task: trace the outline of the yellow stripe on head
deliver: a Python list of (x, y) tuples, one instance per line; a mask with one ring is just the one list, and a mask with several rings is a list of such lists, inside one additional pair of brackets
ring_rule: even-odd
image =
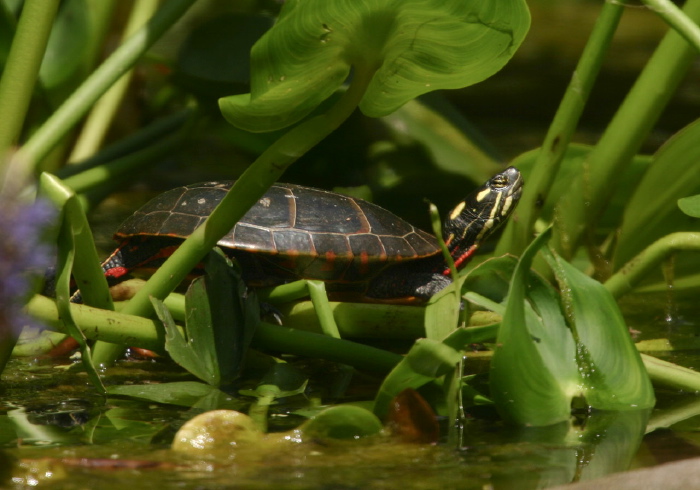
[(458, 217), (459, 217), (462, 212), (466, 206), (466, 202), (462, 201), (451, 211), (450, 216), (449, 215), (450, 220), (454, 220)]

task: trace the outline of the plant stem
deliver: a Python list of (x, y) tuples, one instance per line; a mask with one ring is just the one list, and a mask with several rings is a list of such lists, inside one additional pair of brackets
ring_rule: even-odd
[[(572, 183), (569, 191), (557, 205), (556, 214), (559, 218), (555, 223), (553, 243), (557, 250), (564, 258), (571, 259), (587, 230), (591, 229), (602, 213), (617, 188), (620, 177), (637, 152), (688, 69), (696, 53), (693, 47), (675, 31), (669, 31), (661, 42), (623, 102), (598, 143), (584, 164), (584, 175)], [(687, 0), (684, 9), (685, 15), (694, 20), (700, 19), (700, 0)]]
[(9, 150), (19, 137), (31, 99), (52, 26), (60, 0), (27, 0), (24, 5), (6, 62), (0, 84), (0, 175), (2, 175)]
[[(69, 159), (69, 163), (76, 162), (93, 155), (100, 147), (113, 119), (119, 108), (130, 83), (132, 70), (128, 71), (107, 91), (93, 107), (85, 123)], [(151, 17), (157, 9), (159, 0), (141, 0), (134, 3), (129, 20), (123, 34), (123, 42), (139, 28), (145, 24), (147, 19)]]
[(665, 236), (650, 245), (607, 280), (604, 285), (613, 296), (617, 298), (632, 290), (637, 283), (669, 256), (679, 251), (700, 251), (700, 233), (694, 232), (677, 232)]
[(652, 356), (641, 354), (644, 365), (650, 377), (654, 382), (670, 388), (682, 390), (692, 393), (696, 393), (700, 392), (700, 373), (696, 371), (662, 360)]
[[(104, 164), (111, 166), (116, 159), (131, 157), (133, 153), (148, 147), (159, 144), (154, 142), (177, 131), (181, 127), (190, 119), (195, 111), (191, 109), (185, 109), (181, 111), (167, 116), (155, 121), (149, 125), (134, 132), (115, 143), (106, 147), (93, 156), (79, 163), (62, 168), (55, 174), (60, 178), (65, 180), (69, 177)], [(182, 140), (181, 136), (177, 137)]]
[(518, 207), (514, 212), (514, 216), (509, 220), (495, 252), (497, 256), (509, 253), (520, 254), (526, 247), (530, 240), (534, 224), (540, 213), (541, 208), (556, 177), (560, 164), (567, 149), (612, 40), (624, 8), (626, 2), (605, 2), (562, 100), (547, 133), (534, 165), (534, 170), (525, 187)]
[[(265, 323), (261, 323), (256, 330), (251, 344), (254, 348), (284, 352), (290, 354), (324, 359), (354, 366), (364, 370), (380, 372), (388, 372), (401, 360), (401, 356), (381, 349), (349, 341), (329, 337), (321, 334), (301, 331)], [(137, 346), (153, 350), (162, 351), (164, 343), (164, 330), (159, 321), (89, 307), (84, 305), (70, 304), (72, 315), (78, 325), (87, 338), (120, 344)], [(55, 301), (44, 296), (36, 295), (27, 304), (26, 311), (56, 331), (65, 332), (65, 327), (59, 317)]]
[(687, 16), (682, 10), (669, 0), (641, 0), (644, 4), (657, 14), (677, 32), (682, 36), (700, 52), (700, 27)]
[[(82, 118), (93, 106), (98, 99), (125, 73), (134, 65), (141, 55), (155, 43), (189, 8), (196, 0), (170, 0), (162, 3), (161, 7), (145, 26), (140, 29), (123, 44), (100, 66), (86, 79), (83, 83), (39, 129), (17, 153), (12, 160), (21, 165), (22, 172), (15, 176), (11, 183), (5, 182), (6, 187), (17, 188), (33, 173), (37, 165)], [(43, 5), (46, 0), (35, 0)]]

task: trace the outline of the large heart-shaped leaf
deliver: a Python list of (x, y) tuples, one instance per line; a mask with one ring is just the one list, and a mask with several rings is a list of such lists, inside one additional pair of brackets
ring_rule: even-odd
[(284, 128), (299, 121), (337, 90), (353, 72), (372, 78), (360, 104), (361, 112), (372, 117), (380, 117), (391, 113), (409, 100), (433, 90), (461, 88), (484, 80), (502, 68), (520, 45), (529, 27), (529, 13), (524, 0), (494, 0), (487, 2), (470, 0), (288, 0), (281, 11), (277, 24), (256, 43), (251, 52), (251, 93), (222, 99), (220, 105), (225, 117), (234, 125), (250, 131), (267, 131)]

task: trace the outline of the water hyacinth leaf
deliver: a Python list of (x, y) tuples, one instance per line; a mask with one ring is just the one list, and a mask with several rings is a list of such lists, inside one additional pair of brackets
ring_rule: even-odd
[[(491, 395), (499, 412), (508, 421), (517, 425), (540, 426), (550, 425), (567, 420), (570, 416), (570, 405), (577, 381), (573, 342), (565, 337), (567, 329), (562, 317), (557, 318), (553, 308), (559, 304), (554, 297), (554, 304), (550, 304), (552, 296), (545, 291), (540, 291), (537, 296), (541, 301), (537, 303), (526, 295), (544, 287), (544, 281), (533, 281), (530, 269), (533, 259), (541, 247), (545, 245), (551, 234), (551, 228), (534, 240), (522, 255), (514, 272), (503, 318), (496, 341), (496, 346), (491, 364), (490, 379)], [(557, 337), (564, 342), (555, 343), (548, 337), (556, 328), (564, 331)], [(554, 319), (554, 324), (545, 324), (545, 311), (549, 323)]]
[(679, 209), (689, 216), (696, 218), (700, 218), (700, 195), (683, 198), (678, 200), (678, 205)]
[[(678, 209), (678, 199), (700, 193), (700, 147), (697, 143), (700, 139), (700, 118), (684, 128), (667, 141), (656, 153), (650, 166), (627, 204), (620, 230), (617, 236), (618, 242), (614, 256), (614, 269), (617, 270), (640, 252), (647, 246), (663, 236), (676, 231), (700, 231), (700, 221), (690, 217)], [(651, 201), (654, 205), (648, 206)]]
[(545, 252), (545, 257), (557, 276), (562, 294), (563, 307), (576, 344), (576, 359), (581, 379), (581, 388), (587, 402), (591, 407), (602, 410), (623, 410), (652, 408), (655, 403), (654, 391), (639, 353), (631, 339), (624, 320), (615, 300), (604, 286), (559, 257)]
[(221, 98), (220, 106), (225, 117), (235, 126), (251, 131), (269, 131), (290, 126), (303, 118), (338, 89), (348, 78), (352, 70), (372, 75), (372, 80), (359, 106), (365, 115), (376, 117), (387, 115), (417, 96), (434, 90), (460, 88), (482, 81), (500, 70), (511, 57), (522, 41), (529, 27), (529, 12), (524, 0), (503, 0), (488, 2), (455, 0), (307, 0), (288, 0), (283, 6), (276, 24), (256, 43), (251, 52), (251, 94)]
[(259, 310), (254, 295), (248, 294), (240, 277), (229, 262), (218, 249), (209, 254), (205, 260), (206, 275), (193, 280), (186, 294), (186, 339), (176, 327), (172, 317), (161, 301), (152, 297), (152, 302), (159, 318), (164, 324), (166, 331), (166, 350), (176, 362), (202, 380), (214, 386), (230, 383), (236, 378), (259, 317)]

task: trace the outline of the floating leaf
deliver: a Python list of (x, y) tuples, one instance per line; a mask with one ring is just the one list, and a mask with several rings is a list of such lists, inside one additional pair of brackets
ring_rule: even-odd
[(371, 81), (360, 104), (361, 109), (367, 116), (378, 117), (389, 114), (413, 98), (433, 90), (461, 88), (482, 81), (500, 70), (512, 56), (522, 41), (529, 27), (529, 13), (524, 0), (502, 0), (486, 2), (455, 0), (288, 0), (283, 6), (276, 24), (256, 43), (251, 52), (252, 77), (250, 94), (221, 99), (220, 106), (227, 120), (237, 127), (251, 131), (267, 131), (284, 128), (301, 120), (338, 89), (353, 72), (371, 76)]

